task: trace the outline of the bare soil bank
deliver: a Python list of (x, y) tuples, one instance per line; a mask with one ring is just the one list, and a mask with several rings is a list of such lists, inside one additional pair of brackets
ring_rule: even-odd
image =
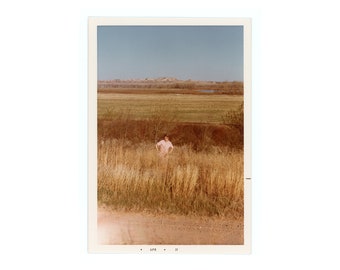
[(99, 244), (110, 245), (170, 245), (174, 244), (179, 245), (242, 245), (244, 241), (243, 236), (244, 229), (243, 226), (243, 220), (232, 220), (224, 218), (196, 217), (173, 215), (153, 215), (146, 213), (119, 212), (110, 210), (101, 206), (98, 210), (98, 238)]

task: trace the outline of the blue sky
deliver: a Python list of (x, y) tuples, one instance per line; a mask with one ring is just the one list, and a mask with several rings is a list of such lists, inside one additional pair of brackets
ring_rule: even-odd
[(98, 80), (123, 79), (137, 79), (167, 77), (173, 77), (184, 80), (190, 79), (195, 80), (230, 81), (243, 81), (243, 26), (98, 26)]

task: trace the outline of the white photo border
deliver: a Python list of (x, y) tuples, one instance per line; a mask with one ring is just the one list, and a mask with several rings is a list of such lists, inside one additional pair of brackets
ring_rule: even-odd
[[(88, 20), (88, 252), (93, 253), (133, 253), (138, 254), (142, 253), (181, 254), (251, 254), (251, 213), (252, 191), (251, 187), (252, 183), (251, 164), (251, 99), (252, 80), (251, 43), (251, 18), (147, 18), (89, 17)], [(229, 26), (243, 26), (244, 40), (244, 244), (242, 245), (99, 245), (97, 242), (97, 26), (115, 26), (132, 25), (136, 26), (141, 25), (149, 25), (157, 26), (161, 25), (204, 26), (208, 25)]]

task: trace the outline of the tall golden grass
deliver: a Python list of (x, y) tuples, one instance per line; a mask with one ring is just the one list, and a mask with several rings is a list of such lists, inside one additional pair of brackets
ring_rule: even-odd
[(98, 143), (98, 202), (120, 209), (164, 213), (170, 213), (215, 216), (226, 216), (243, 217), (243, 151), (225, 147), (212, 146), (208, 151), (195, 151), (188, 145), (177, 146), (167, 160), (160, 160), (154, 144), (146, 142), (136, 143), (121, 139), (111, 139)]

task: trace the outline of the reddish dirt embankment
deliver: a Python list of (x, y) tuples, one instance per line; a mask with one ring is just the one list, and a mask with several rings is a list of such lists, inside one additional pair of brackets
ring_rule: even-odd
[(134, 245), (153, 245), (157, 244), (164, 245), (169, 245), (173, 244), (180, 245), (243, 245), (243, 220), (232, 220), (224, 218), (194, 217), (171, 215), (154, 215), (143, 213), (120, 212), (112, 211), (102, 207), (98, 209), (98, 238), (99, 244), (114, 245), (121, 245), (125, 244)]

